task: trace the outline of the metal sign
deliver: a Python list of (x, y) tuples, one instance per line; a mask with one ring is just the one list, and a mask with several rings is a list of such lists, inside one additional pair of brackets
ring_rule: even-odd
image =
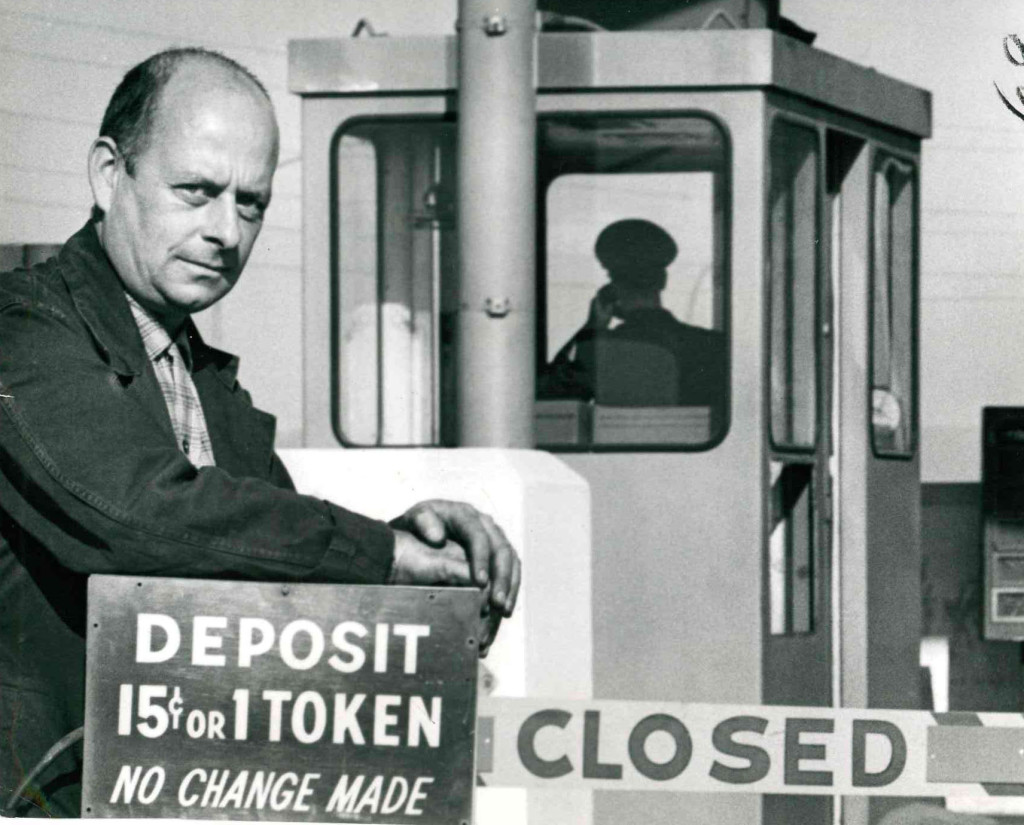
[(293, 584), (289, 585), (138, 577), (91, 576), (89, 584), (83, 817), (183, 817), (205, 819), (318, 820), (469, 825), (472, 803), (480, 594), (476, 590)]
[(498, 698), (481, 699), (478, 726), (478, 771), (485, 786), (571, 789), (861, 796), (946, 797), (1024, 796), (1024, 715), (1007, 713), (934, 713), (926, 711), (773, 706), (742, 706), (669, 702), (581, 701)]

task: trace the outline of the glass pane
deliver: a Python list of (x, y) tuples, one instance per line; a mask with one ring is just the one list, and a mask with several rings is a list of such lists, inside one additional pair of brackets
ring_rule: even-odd
[(772, 527), (769, 539), (769, 594), (770, 632), (774, 635), (805, 634), (815, 631), (815, 597), (818, 572), (815, 565), (814, 506), (813, 464), (778, 464), (782, 468), (772, 486)]
[(1002, 519), (1020, 519), (1024, 514), (1024, 431), (1014, 421), (1009, 421), (1001, 426), (995, 427), (987, 433), (985, 478), (988, 486), (992, 491), (992, 503), (986, 507), (996, 517)]
[(1014, 555), (994, 555), (995, 567), (995, 576), (997, 581), (1011, 583), (1024, 582), (1024, 556)]
[(817, 426), (817, 291), (820, 235), (818, 189), (818, 133), (811, 129), (776, 119), (771, 138), (771, 183), (769, 203), (770, 337), (771, 369), (770, 373), (771, 431), (773, 444), (779, 448), (810, 449), (815, 445)]
[(447, 351), (442, 342), (442, 272), (454, 271), (452, 179), (454, 128), (445, 122), (390, 122), (361, 123), (342, 135), (337, 145), (336, 197), (338, 228), (336, 240), (337, 398), (336, 426), (343, 441), (357, 445), (428, 445), (440, 441), (440, 375)]
[(994, 619), (1005, 621), (1014, 621), (1019, 622), (1024, 621), (1024, 592), (1017, 590), (994, 590), (993, 594), (994, 600)]
[(339, 383), (345, 390), (340, 406), (342, 417), (341, 429), (349, 441), (361, 444), (377, 444), (379, 424), (379, 368), (377, 296), (377, 237), (376, 224), (377, 202), (376, 173), (377, 161), (373, 141), (346, 134), (339, 143), (338, 204), (343, 240), (340, 244), (338, 279), (342, 312), (340, 323), (340, 349), (341, 363)]
[(603, 229), (613, 224), (624, 213), (657, 222), (677, 244), (678, 254), (667, 268), (666, 284), (661, 292), (661, 305), (682, 322), (710, 329), (714, 328), (713, 250), (713, 175), (709, 171), (680, 174), (571, 174), (558, 177), (548, 189), (547, 202), (548, 221), (547, 358), (551, 361), (578, 329), (580, 316), (598, 290), (610, 281), (593, 248)]
[(872, 271), (872, 431), (875, 451), (882, 455), (909, 456), (914, 450), (913, 409), (915, 342), (914, 284), (916, 270), (915, 171), (912, 165), (880, 153), (875, 165), (873, 207)]
[(651, 445), (707, 447), (725, 434), (728, 404), (728, 352), (725, 305), (725, 141), (718, 127), (705, 118), (575, 117), (542, 121), (540, 163), (545, 276), (542, 360), (538, 382), (538, 442), (551, 447), (559, 444), (616, 446)]

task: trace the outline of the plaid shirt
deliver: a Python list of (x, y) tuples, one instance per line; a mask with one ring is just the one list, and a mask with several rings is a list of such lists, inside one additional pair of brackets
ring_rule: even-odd
[(173, 342), (165, 328), (126, 292), (127, 299), (164, 397), (178, 445), (193, 465), (199, 467), (215, 465), (214, 454), (200, 400), (191, 377), (191, 352), (186, 335), (182, 333)]

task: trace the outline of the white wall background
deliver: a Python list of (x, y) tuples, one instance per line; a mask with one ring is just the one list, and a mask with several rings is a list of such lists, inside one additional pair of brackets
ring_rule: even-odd
[[(256, 71), (270, 89), (282, 124), (282, 162), (266, 224), (242, 283), (229, 298), (197, 319), (210, 341), (242, 355), (242, 378), (258, 404), (279, 416), (279, 444), (296, 445), (300, 423), (300, 377), (301, 175), (299, 101), (287, 93), (287, 40), (299, 37), (349, 36), (360, 17), (392, 35), (452, 32), (457, 0), (0, 0), (0, 243), (60, 243), (85, 221), (91, 201), (85, 177), (85, 157), (110, 93), (127, 68), (157, 50), (174, 45), (202, 45), (223, 51)], [(1024, 404), (1024, 144), (1024, 123), (1005, 110), (992, 85), (996, 80), (1010, 96), (1024, 80), (1024, 69), (1011, 66), (1003, 55), (1003, 38), (1014, 31), (1024, 37), (1021, 0), (890, 0), (783, 0), (782, 13), (819, 34), (817, 46), (933, 91), (935, 135), (926, 145), (923, 176), (922, 371), (923, 468), (926, 481), (973, 480), (979, 475), (980, 409), (984, 404)]]
[(922, 470), (925, 482), (977, 480), (980, 476), (980, 425), (982, 405), (1024, 405), (1024, 123), (1006, 109), (995, 91), (994, 82), (1012, 99), (1017, 86), (1024, 84), (1024, 68), (1014, 68), (1003, 55), (1003, 38), (1011, 32), (1024, 37), (1024, 5), (1018, 0), (862, 0), (840, 4), (824, 0), (782, 0), (782, 13), (819, 34), (815, 46), (931, 90), (933, 97), (933, 138), (924, 144), (922, 181), (921, 354)]

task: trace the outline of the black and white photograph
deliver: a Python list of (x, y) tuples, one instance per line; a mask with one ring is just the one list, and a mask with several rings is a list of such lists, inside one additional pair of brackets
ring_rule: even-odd
[(0, 817), (474, 825), (1024, 825), (1024, 3), (1009, 0), (0, 0)]

